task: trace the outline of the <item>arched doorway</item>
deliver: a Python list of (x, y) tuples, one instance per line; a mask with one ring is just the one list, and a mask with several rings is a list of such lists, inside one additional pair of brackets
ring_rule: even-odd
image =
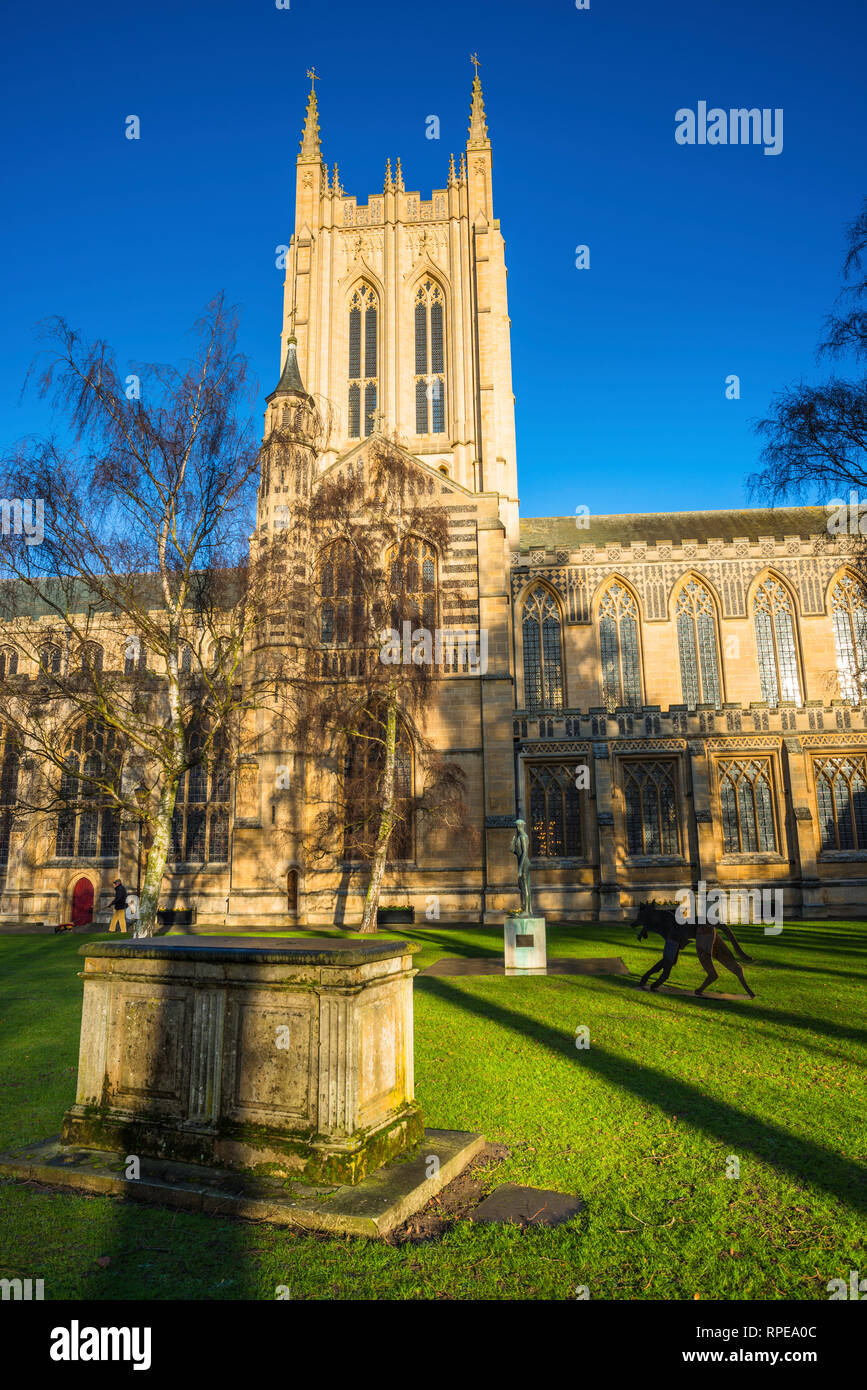
[(287, 904), (288, 912), (292, 914), (296, 914), (298, 909), (298, 873), (297, 869), (289, 869), (287, 873)]
[(82, 877), (74, 885), (72, 896), (72, 921), (75, 926), (81, 926), (89, 924), (93, 919), (94, 890), (93, 885), (89, 879)]

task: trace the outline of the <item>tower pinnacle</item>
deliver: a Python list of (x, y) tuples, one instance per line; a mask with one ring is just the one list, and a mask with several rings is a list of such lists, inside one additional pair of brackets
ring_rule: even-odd
[(315, 80), (321, 80), (315, 72), (315, 67), (307, 70), (307, 75), (311, 80), (311, 89), (309, 94), (298, 162), (321, 160), (321, 149), (317, 99), (315, 91)]
[(470, 122), (468, 133), (468, 147), (488, 146), (489, 138), (485, 118), (484, 103), (481, 84), (478, 74), (479, 61), (476, 53), (470, 56), (475, 69), (472, 90)]
[(290, 336), (288, 340), (286, 357), (280, 380), (276, 388), (265, 399), (269, 403), (279, 395), (298, 395), (306, 398), (308, 394), (304, 387), (297, 359), (297, 346), (295, 336)]

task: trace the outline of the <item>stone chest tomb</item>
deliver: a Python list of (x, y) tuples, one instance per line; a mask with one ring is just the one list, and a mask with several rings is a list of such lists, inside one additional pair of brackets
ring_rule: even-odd
[(422, 1114), (413, 1097), (412, 946), (402, 942), (310, 938), (274, 941), (195, 937), (102, 942), (84, 947), (84, 999), (76, 1102), (64, 1116), (62, 1142), (67, 1145), (294, 1177), (306, 1182), (356, 1184), (379, 1166), (408, 1152), (423, 1136)]

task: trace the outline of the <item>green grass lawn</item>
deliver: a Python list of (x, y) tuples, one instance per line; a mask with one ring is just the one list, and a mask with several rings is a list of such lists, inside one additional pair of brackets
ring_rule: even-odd
[[(277, 1285), (287, 1285), (293, 1298), (570, 1298), (585, 1284), (592, 1299), (827, 1299), (827, 1280), (867, 1270), (864, 981), (867, 970), (867, 927), (864, 923), (790, 922), (780, 937), (763, 937), (761, 927), (738, 927), (739, 938), (758, 963), (744, 968), (757, 1000), (719, 1001), (641, 993), (621, 977), (429, 977), (415, 979), (416, 1090), (430, 1127), (479, 1130), (512, 1152), (485, 1176), (489, 1186), (512, 1182), (580, 1194), (587, 1208), (568, 1225), (555, 1229), (480, 1226), (459, 1220), (437, 1241), (396, 1246), (350, 1238), (326, 1239), (263, 1226), (0, 1183), (0, 1276), (44, 1278), (46, 1298), (274, 1298)], [(0, 1149), (57, 1135), (63, 1111), (74, 1099), (81, 1003), (79, 937), (0, 936)], [(639, 944), (628, 924), (549, 927), (549, 956), (619, 956), (638, 974), (661, 954), (658, 938)], [(500, 929), (419, 929), (382, 933), (420, 944), (420, 969), (445, 955), (502, 954)], [(703, 975), (692, 947), (676, 965), (671, 983), (696, 986)], [(737, 992), (736, 980), (721, 970), (717, 990)], [(577, 1050), (575, 1032), (589, 1027), (590, 1048)], [(739, 1160), (740, 1178), (726, 1177), (729, 1156)]]

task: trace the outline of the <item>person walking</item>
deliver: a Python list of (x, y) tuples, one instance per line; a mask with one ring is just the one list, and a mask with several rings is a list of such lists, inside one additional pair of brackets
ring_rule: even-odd
[(127, 892), (120, 878), (114, 880), (114, 888), (113, 911), (109, 926), (109, 932), (119, 931), (126, 932), (126, 920), (125, 911), (127, 903)]

